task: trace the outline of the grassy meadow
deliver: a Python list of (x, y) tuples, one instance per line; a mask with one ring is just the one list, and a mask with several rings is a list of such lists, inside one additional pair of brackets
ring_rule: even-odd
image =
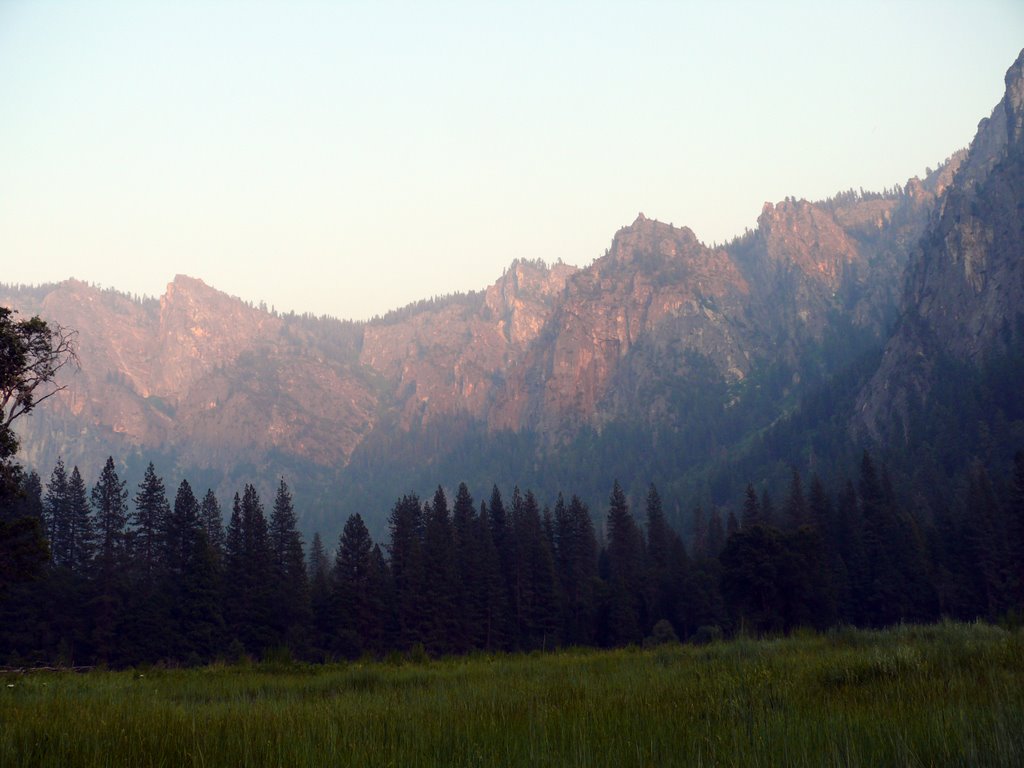
[(320, 666), (277, 664), (116, 671), (8, 673), (0, 676), (0, 766), (28, 766), (546, 766), (1024, 765), (1024, 633), (986, 625), (942, 624), (874, 632), (851, 630), (770, 640), (742, 639), (700, 647), (675, 645), (643, 650), (573, 651), (531, 656), (481, 656), (417, 663), (360, 663)]

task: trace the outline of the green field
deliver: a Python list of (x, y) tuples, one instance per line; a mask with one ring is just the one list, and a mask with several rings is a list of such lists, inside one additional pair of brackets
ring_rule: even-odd
[(898, 765), (1024, 765), (1024, 633), (985, 625), (944, 624), (873, 632), (850, 630), (772, 640), (738, 640), (701, 647), (671, 645), (647, 650), (585, 651), (529, 656), (482, 656), (442, 661), (317, 666), (265, 665), (121, 671), (8, 673), (0, 677), (0, 766), (430, 766)]

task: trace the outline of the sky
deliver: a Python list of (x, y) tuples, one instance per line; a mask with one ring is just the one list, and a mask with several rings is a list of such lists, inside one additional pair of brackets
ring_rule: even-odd
[(589, 265), (638, 214), (689, 227), (707, 244), (726, 241), (754, 225), (764, 203), (791, 196), (816, 200), (848, 188), (881, 189), (922, 174), (968, 143), (1003, 94), (1003, 76), (1024, 45), (1024, 4), (1018, 0), (806, 2), (409, 2), (304, 2), (0, 0), (0, 282), (34, 284), (74, 278), (140, 295), (159, 296), (176, 274), (188, 274), (230, 294), (283, 310), (364, 319), (419, 299), (487, 287), (516, 257)]

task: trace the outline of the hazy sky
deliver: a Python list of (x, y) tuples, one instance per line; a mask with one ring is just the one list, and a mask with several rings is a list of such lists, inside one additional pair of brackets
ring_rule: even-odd
[(877, 189), (907, 180), (967, 144), (1003, 92), (1003, 75), (1024, 45), (1024, 3), (1019, 0), (804, 2), (369, 2), (0, 1), (0, 282), (33, 283), (75, 278), (157, 296), (176, 273), (190, 274), (232, 294), (288, 309), (363, 318), (431, 295), (485, 287), (517, 256), (585, 265), (604, 252), (616, 230), (642, 211), (649, 217), (689, 226), (707, 243), (724, 241), (754, 225), (763, 203), (790, 195), (815, 199), (849, 188)]

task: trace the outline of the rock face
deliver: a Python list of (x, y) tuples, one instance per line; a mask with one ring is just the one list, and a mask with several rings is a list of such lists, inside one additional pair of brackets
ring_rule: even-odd
[(858, 399), (858, 415), (852, 428), (882, 441), (906, 436), (909, 410), (926, 404), (934, 384), (934, 362), (943, 357), (978, 367), (989, 356), (1007, 352), (1024, 340), (1024, 171), (1024, 51), (1005, 76), (1006, 92), (990, 118), (981, 121), (977, 134), (942, 203), (920, 241), (907, 268), (900, 323), (887, 345), (880, 368)]
[(502, 386), (506, 372), (524, 356), (549, 319), (570, 275), (577, 269), (561, 263), (549, 268), (540, 262), (516, 261), (496, 283), (465, 301), (449, 302), (421, 311), (399, 321), (370, 324), (365, 329), (360, 362), (385, 377), (400, 412), (400, 423), (403, 428), (420, 427), (439, 416), (464, 413), (475, 419), (485, 419)]
[(355, 375), (344, 359), (327, 359), (318, 349), (318, 338), (301, 324), (270, 315), (188, 277), (177, 276), (160, 300), (139, 302), (71, 280), (35, 296), (24, 292), (3, 299), (27, 314), (34, 313), (79, 331), (81, 367), (45, 418), (24, 420), (23, 454), (27, 462), (45, 467), (59, 453), (74, 461), (100, 451), (122, 456), (127, 450), (173, 451), (189, 466), (216, 466), (233, 462), (258, 462), (273, 449), (324, 464), (346, 460), (362, 435), (372, 428), (379, 398), (365, 376)]
[(740, 314), (750, 287), (725, 249), (711, 250), (699, 243), (689, 228), (678, 229), (640, 216), (631, 226), (618, 231), (608, 254), (568, 279), (564, 295), (526, 356), (509, 372), (504, 390), (489, 417), (492, 427), (516, 430), (528, 428), (556, 436), (583, 424), (597, 424), (617, 410), (611, 392), (639, 344), (650, 345), (674, 374), (683, 363), (680, 351), (697, 348), (710, 357), (727, 377), (742, 378), (748, 365), (747, 355), (728, 318)]

